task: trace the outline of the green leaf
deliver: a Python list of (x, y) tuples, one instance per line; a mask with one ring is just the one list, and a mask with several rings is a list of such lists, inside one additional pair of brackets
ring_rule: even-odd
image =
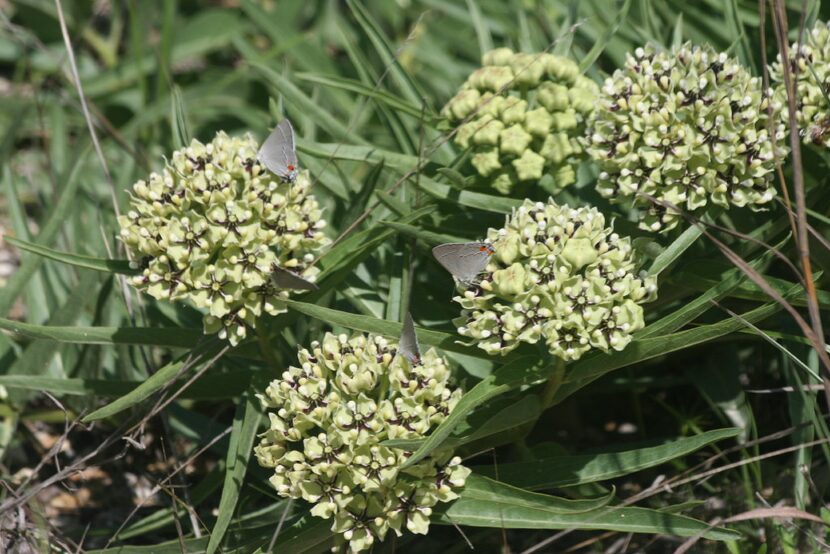
[(12, 237), (4, 237), (4, 240), (17, 247), (44, 257), (50, 259), (82, 268), (109, 273), (132, 275), (139, 273), (139, 271), (130, 267), (130, 262), (127, 260), (115, 260), (61, 252), (37, 244)]
[[(296, 77), (302, 80), (353, 92), (378, 101), (397, 111), (420, 119), (422, 115), (422, 108), (376, 87), (372, 88), (356, 80), (336, 76), (320, 75), (313, 73), (297, 73)], [(437, 119), (436, 115), (428, 112), (423, 114), (426, 123), (434, 123)]]
[[(349, 271), (395, 233), (390, 229), (379, 230), (371, 228), (353, 234), (342, 240), (320, 257), (319, 264), (322, 270), (318, 280), (321, 292), (325, 292), (331, 281), (330, 275), (336, 274), (340, 276), (333, 281), (338, 282)], [(435, 211), (435, 206), (426, 206), (414, 211), (398, 221), (402, 223), (411, 223)], [(318, 296), (310, 295), (313, 299)]]
[(386, 71), (390, 72), (393, 78), (397, 83), (402, 92), (410, 101), (420, 105), (424, 103), (424, 96), (417, 88), (415, 84), (397, 60), (397, 55), (390, 46), (379, 25), (370, 12), (357, 0), (347, 0), (347, 4), (358, 23), (369, 38), (382, 61)]
[[(170, 65), (174, 65), (198, 58), (212, 51), (225, 49), (232, 39), (241, 33), (244, 28), (243, 23), (233, 10), (219, 9), (204, 9), (196, 12), (195, 16), (187, 19), (186, 24), (175, 29), (173, 45), (170, 54)], [(100, 72), (93, 78), (84, 81), (84, 92), (90, 97), (98, 97), (129, 86), (144, 74), (157, 74), (159, 70), (158, 57), (153, 52), (132, 63), (120, 64), (109, 71)]]
[(462, 496), (448, 507), (433, 515), (433, 522), (478, 527), (518, 529), (549, 529), (607, 530), (628, 533), (645, 533), (680, 536), (700, 536), (712, 540), (734, 540), (742, 537), (740, 533), (722, 528), (712, 527), (707, 523), (684, 516), (639, 507), (608, 507), (578, 514), (564, 514), (545, 506), (541, 499), (538, 506), (528, 506), (509, 497), (494, 499), (465, 498), (462, 491)]
[(523, 201), (510, 198), (494, 196), (470, 191), (459, 190), (432, 180), (421, 175), (416, 183), (423, 191), (440, 200), (454, 203), (490, 212), (504, 214), (510, 213), (516, 208), (522, 205)]
[[(140, 385), (142, 381), (127, 381), (108, 379), (61, 378), (26, 375), (0, 375), (0, 385), (10, 388), (18, 388), (27, 390), (44, 391), (60, 395), (115, 397), (121, 396), (130, 392)], [(250, 370), (240, 370), (231, 372), (204, 376), (182, 393), (181, 397), (186, 398), (203, 400), (231, 398), (240, 395), (247, 386), (247, 380), (250, 376)]]
[(682, 255), (702, 234), (701, 230), (698, 226), (694, 225), (689, 227), (662, 252), (657, 256), (648, 270), (649, 275), (656, 276), (658, 275)]
[[(387, 336), (396, 340), (400, 337), (402, 330), (401, 323), (358, 314), (354, 314), (315, 305), (310, 303), (287, 299), (283, 301), (293, 310), (326, 323), (340, 326), (359, 331)], [(422, 329), (416, 329), (416, 333), (421, 345), (434, 346), (442, 350), (454, 352), (486, 359), (491, 357), (479, 348), (461, 345), (457, 342), (460, 337), (442, 332)]]
[(171, 127), (173, 131), (173, 139), (174, 147), (178, 149), (188, 146), (191, 142), (192, 136), (185, 106), (180, 87), (174, 85), (172, 89), (171, 100)]
[[(297, 520), (294, 524), (283, 529), (275, 543), (275, 547), (280, 547), (278, 551), (299, 554), (309, 552), (321, 552), (330, 548), (332, 540), (331, 521), (313, 517), (309, 515)], [(87, 554), (181, 554), (183, 545), (187, 554), (204, 554), (210, 537), (201, 538), (175, 539), (157, 544), (134, 546), (118, 546), (105, 549), (87, 551)], [(267, 547), (275, 530), (276, 522), (263, 526), (236, 529), (232, 527), (229, 533), (227, 551), (241, 553), (258, 552)]]
[(423, 459), (442, 444), (454, 430), (474, 408), (495, 397), (523, 385), (528, 385), (547, 379), (554, 368), (544, 366), (543, 360), (529, 356), (524, 356), (504, 365), (464, 394), (445, 420), (429, 435), (423, 443), (408, 459), (402, 468), (410, 467)]
[(392, 221), (381, 221), (380, 223), (405, 235), (411, 236), (421, 240), (428, 245), (436, 245), (449, 242), (464, 242), (463, 238), (424, 230), (419, 227), (404, 224)]
[[(88, 144), (76, 159), (69, 176), (64, 182), (58, 201), (50, 206), (48, 218), (41, 228), (36, 240), (39, 245), (50, 244), (66, 221), (71, 209), (77, 200), (77, 190), (81, 181), (80, 174), (91, 148)], [(42, 258), (24, 258), (21, 264), (9, 278), (6, 284), (0, 291), (0, 315), (7, 314), (18, 296), (40, 266)]]
[(207, 554), (214, 554), (221, 545), (235, 511), (251, 454), (259, 423), (262, 415), (259, 401), (256, 396), (256, 390), (248, 390), (243, 396), (238, 406), (232, 429), (226, 462), (226, 468), (224, 484), (218, 508), (218, 514), (207, 547)]
[[(700, 344), (706, 343), (718, 338), (743, 329), (746, 326), (744, 322), (734, 318), (728, 318), (717, 323), (706, 325), (664, 336), (633, 341), (623, 351), (610, 354), (599, 353), (582, 359), (572, 366), (566, 374), (563, 386), (558, 390), (554, 400), (558, 403), (592, 381), (616, 369)], [(781, 306), (776, 303), (769, 303), (743, 314), (741, 318), (752, 323), (762, 320), (781, 310)]]
[[(60, 344), (54, 340), (38, 339), (27, 345), (23, 352), (11, 366), (6, 369), (6, 373), (12, 375), (43, 375), (48, 374), (53, 377), (61, 377), (65, 376), (61, 357), (56, 357), (60, 352)], [(87, 272), (72, 289), (64, 304), (54, 311), (49, 319), (49, 324), (64, 325), (70, 325), (76, 322), (78, 318), (83, 312), (83, 308), (94, 296), (94, 291), (98, 284), (99, 275)], [(21, 405), (31, 397), (29, 393), (18, 390), (9, 393), (9, 397), (16, 405)]]
[(16, 334), (37, 339), (45, 338), (63, 342), (81, 344), (124, 344), (190, 348), (206, 336), (199, 329), (167, 328), (99, 327), (65, 326), (48, 326), (31, 324), (0, 318), (0, 329), (9, 331)]
[[(742, 430), (735, 428), (726, 428), (706, 432), (699, 435), (678, 438), (657, 446), (625, 451), (568, 456), (561, 456), (525, 462), (507, 463), (500, 463), (497, 468), (498, 477), (501, 481), (525, 489), (546, 489), (579, 485), (611, 479), (665, 463), (688, 454), (715, 442), (738, 436)], [(475, 472), (487, 476), (495, 476), (496, 468), (487, 467), (476, 467)]]
[(209, 344), (200, 354), (190, 354), (182, 356), (177, 360), (166, 365), (153, 374), (133, 390), (110, 403), (94, 411), (83, 418), (83, 422), (89, 422), (110, 417), (140, 403), (157, 391), (161, 389), (171, 382), (209, 360), (219, 350), (220, 345), (214, 342)]
[(375, 165), (380, 164), (406, 172), (416, 167), (419, 161), (417, 157), (381, 149), (370, 146), (364, 146), (348, 144), (322, 143), (297, 138), (297, 146), (299, 151), (318, 158), (327, 160), (332, 159), (367, 163)]
[(288, 79), (266, 66), (255, 61), (250, 61), (251, 65), (273, 84), (286, 100), (295, 107), (297, 112), (303, 114), (308, 117), (338, 140), (352, 142), (366, 142), (340, 122), (339, 118), (332, 115), (321, 108), (319, 103), (310, 98)]
[[(538, 395), (527, 395), (505, 407), (498, 407), (489, 414), (484, 409), (474, 415), (479, 416), (475, 422), (470, 422), (469, 429), (465, 429), (460, 435), (453, 435), (444, 442), (445, 446), (455, 449), (463, 445), (483, 440), (514, 429), (522, 425), (536, 421), (543, 410)], [(425, 439), (395, 439), (383, 441), (383, 445), (393, 448), (415, 451), (424, 443)]]
[(480, 53), (482, 56), (493, 49), (493, 43), (489, 28), (480, 8), (477, 1), (473, 0), (467, 0), (466, 4), (470, 15), (470, 19), (476, 32), (476, 35), (478, 40)]
[(460, 500), (490, 502), (507, 502), (513, 506), (544, 510), (554, 514), (576, 514), (589, 512), (608, 506), (615, 494), (613, 490), (606, 495), (590, 499), (569, 499), (531, 492), (473, 473), (468, 478), (460, 495)]
[(611, 40), (627, 17), (631, 4), (631, 0), (626, 0), (618, 13), (612, 25), (608, 26), (603, 34), (599, 39), (595, 41), (593, 46), (589, 52), (584, 56), (579, 65), (580, 71), (584, 73), (587, 69), (591, 67), (608, 45)]
[(712, 307), (712, 302), (727, 296), (733, 291), (746, 279), (746, 275), (739, 269), (735, 268), (722, 274), (721, 280), (695, 299), (687, 302), (661, 319), (649, 325), (635, 336), (637, 340), (641, 340), (674, 332), (681, 328)]

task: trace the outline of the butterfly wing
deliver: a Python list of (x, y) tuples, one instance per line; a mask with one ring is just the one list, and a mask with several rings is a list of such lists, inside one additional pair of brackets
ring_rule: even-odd
[(288, 179), (296, 171), (297, 160), (293, 127), (288, 119), (283, 119), (262, 144), (257, 156), (260, 162), (273, 173), (284, 179)]
[(274, 266), (271, 275), (272, 284), (281, 289), (287, 289), (313, 291), (318, 290), (318, 287), (313, 283), (303, 278), (292, 272), (278, 266)]
[(475, 279), (486, 267), (490, 256), (494, 252), (490, 244), (482, 242), (472, 242), (470, 243), (450, 243), (439, 245), (433, 248), (433, 254), (437, 261), (458, 280), (464, 282), (469, 282)]
[(281, 121), (275, 130), (280, 131), (282, 136), (283, 152), (284, 158), (286, 161), (286, 165), (290, 168), (292, 167), (296, 169), (298, 163), (295, 144), (295, 134), (291, 122), (286, 118)]
[(420, 349), (415, 331), (414, 323), (410, 313), (407, 313), (404, 319), (402, 331), (398, 346), (398, 352), (404, 356), (411, 363), (418, 363), (420, 360)]

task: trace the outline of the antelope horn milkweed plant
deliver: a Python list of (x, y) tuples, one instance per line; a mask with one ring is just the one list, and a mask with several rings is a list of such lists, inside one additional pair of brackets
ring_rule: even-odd
[(819, 1), (743, 0), (698, 3), (673, 0), (318, 2), (255, 0), (208, 2), (44, 2), (0, 0), (0, 153), (3, 193), (0, 209), (0, 552), (462, 552), (817, 552), (829, 549), (830, 363), (822, 318), (830, 305), (828, 180), (830, 108), (830, 8)]

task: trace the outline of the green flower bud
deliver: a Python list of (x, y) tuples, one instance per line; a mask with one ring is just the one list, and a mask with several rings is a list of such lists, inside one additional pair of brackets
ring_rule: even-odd
[(570, 60), (545, 53), (515, 53), (507, 48), (499, 48), (483, 55), (483, 67), (475, 71), (441, 112), (451, 123), (459, 125), (453, 139), (461, 149), (474, 148), (470, 163), (485, 184), (504, 194), (509, 194), (518, 184), (537, 181), (546, 174), (552, 175), (557, 191), (576, 181), (576, 167), (586, 157), (578, 142), (584, 133), (586, 119), (593, 110), (600, 89), (593, 81), (579, 74), (578, 66)]
[[(762, 84), (735, 60), (710, 48), (685, 45), (670, 52), (656, 52), (652, 47), (638, 48), (604, 85), (598, 105), (588, 122), (588, 151), (601, 169), (596, 190), (613, 202), (633, 204), (646, 212), (639, 225), (646, 230), (663, 231), (674, 228), (680, 220), (679, 210), (700, 214), (709, 204), (727, 208), (732, 205), (760, 210), (774, 198), (775, 155), (783, 157), (785, 150), (783, 143), (784, 129), (778, 122), (779, 103), (770, 101), (770, 94), (762, 89)], [(774, 113), (771, 126), (768, 112)]]
[(257, 143), (252, 136), (230, 137), (221, 132), (207, 145), (194, 140), (190, 146), (174, 152), (163, 170), (135, 183), (128, 213), (119, 219), (122, 241), (143, 269), (141, 274), (131, 279), (132, 285), (158, 299), (185, 300), (206, 312), (203, 321), (205, 333), (215, 333), (234, 344), (244, 339), (262, 313), (276, 314), (285, 311), (284, 300), (292, 291), (276, 289), (270, 278), (274, 266), (287, 268), (313, 281), (315, 269), (307, 267), (315, 255), (328, 241), (321, 230), (326, 226), (316, 200), (309, 192), (311, 183), (307, 172), (302, 172), (293, 183), (283, 182), (256, 161)]
[[(827, 101), (827, 84), (830, 80), (830, 24), (818, 20), (812, 30), (803, 37), (800, 52), (798, 42), (792, 44), (789, 49), (791, 74), (794, 78), (796, 90), (796, 119), (799, 133), (805, 143), (827, 147), (830, 136), (830, 106)], [(775, 100), (782, 105), (781, 118), (784, 123), (788, 124), (787, 95), (784, 83), (781, 59), (780, 55), (770, 68), (770, 76), (776, 84), (775, 93)]]
[(516, 171), (516, 173), (521, 180), (536, 180), (542, 177), (544, 166), (546, 161), (544, 157), (531, 150), (525, 150), (519, 158), (513, 160), (512, 164)]
[(606, 226), (604, 216), (594, 208), (572, 209), (549, 200), (546, 204), (527, 200), (507, 218), (504, 228), (488, 230), (488, 239), (495, 251), (480, 281), (474, 285), (459, 284), (458, 295), (453, 299), (462, 306), (462, 315), (454, 321), (460, 334), (472, 338), (479, 347), (491, 354), (506, 354), (523, 342), (533, 344), (543, 340), (552, 354), (565, 360), (576, 360), (591, 349), (621, 350), (630, 342), (632, 334), (644, 326), (641, 304), (656, 297), (656, 280), (637, 274), (637, 261), (628, 238), (622, 238)]
[(414, 533), (426, 533), (432, 508), (438, 503), (454, 500), (470, 472), (448, 449), (440, 449), (412, 467), (401, 469), (408, 457), (407, 452), (380, 445), (386, 439), (415, 439), (424, 437), (445, 419), (459, 400), (461, 391), (450, 386), (450, 372), (446, 362), (433, 348), (425, 352), (416, 365), (396, 353), (397, 345), (379, 336), (356, 334), (352, 336), (326, 334), (321, 342), (313, 342), (310, 350), (303, 349), (298, 352), (299, 365), (290, 367), (258, 397), (269, 415), (269, 425), (254, 450), (260, 465), (274, 471), (269, 481), (279, 496), (305, 500), (313, 505), (311, 512), (313, 516), (332, 520), (332, 531), (337, 532), (336, 542), (356, 552), (370, 548), (375, 540), (383, 540), (390, 528), (399, 535), (406, 529)]

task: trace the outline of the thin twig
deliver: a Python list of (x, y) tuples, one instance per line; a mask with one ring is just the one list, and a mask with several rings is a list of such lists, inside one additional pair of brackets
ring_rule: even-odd
[(98, 139), (83, 89), (75, 58), (74, 51), (69, 35), (68, 29), (65, 20), (61, 0), (55, 0), (56, 8), (62, 35), (66, 48), (72, 76), (81, 104), (83, 114), (96, 152), (109, 185), (113, 207), (116, 215), (120, 217), (120, 211), (115, 190), (115, 185)]
[[(796, 204), (797, 239), (796, 243), (803, 272), (807, 297), (807, 308), (814, 337), (814, 346), (830, 372), (830, 363), (826, 363), (827, 358), (820, 310), (811, 265), (806, 210), (806, 199), (800, 141), (798, 132), (796, 86), (800, 48), (796, 55), (796, 63), (791, 66), (788, 39), (788, 24), (786, 10), (781, 0), (771, 0), (773, 4), (773, 20), (777, 32), (776, 37), (782, 61), (782, 75), (787, 95), (788, 117), (790, 129), (789, 133), (793, 173), (793, 182)], [(830, 380), (825, 379), (825, 397), (830, 404)]]
[(149, 499), (162, 490), (163, 486), (167, 484), (172, 478), (198, 458), (203, 453), (231, 432), (233, 426), (228, 426), (224, 431), (219, 434), (184, 461), (162, 480), (156, 484), (149, 494), (138, 503), (107, 542), (104, 547), (105, 549), (109, 547), (113, 540), (117, 539), (118, 535), (132, 518), (143, 506)]

